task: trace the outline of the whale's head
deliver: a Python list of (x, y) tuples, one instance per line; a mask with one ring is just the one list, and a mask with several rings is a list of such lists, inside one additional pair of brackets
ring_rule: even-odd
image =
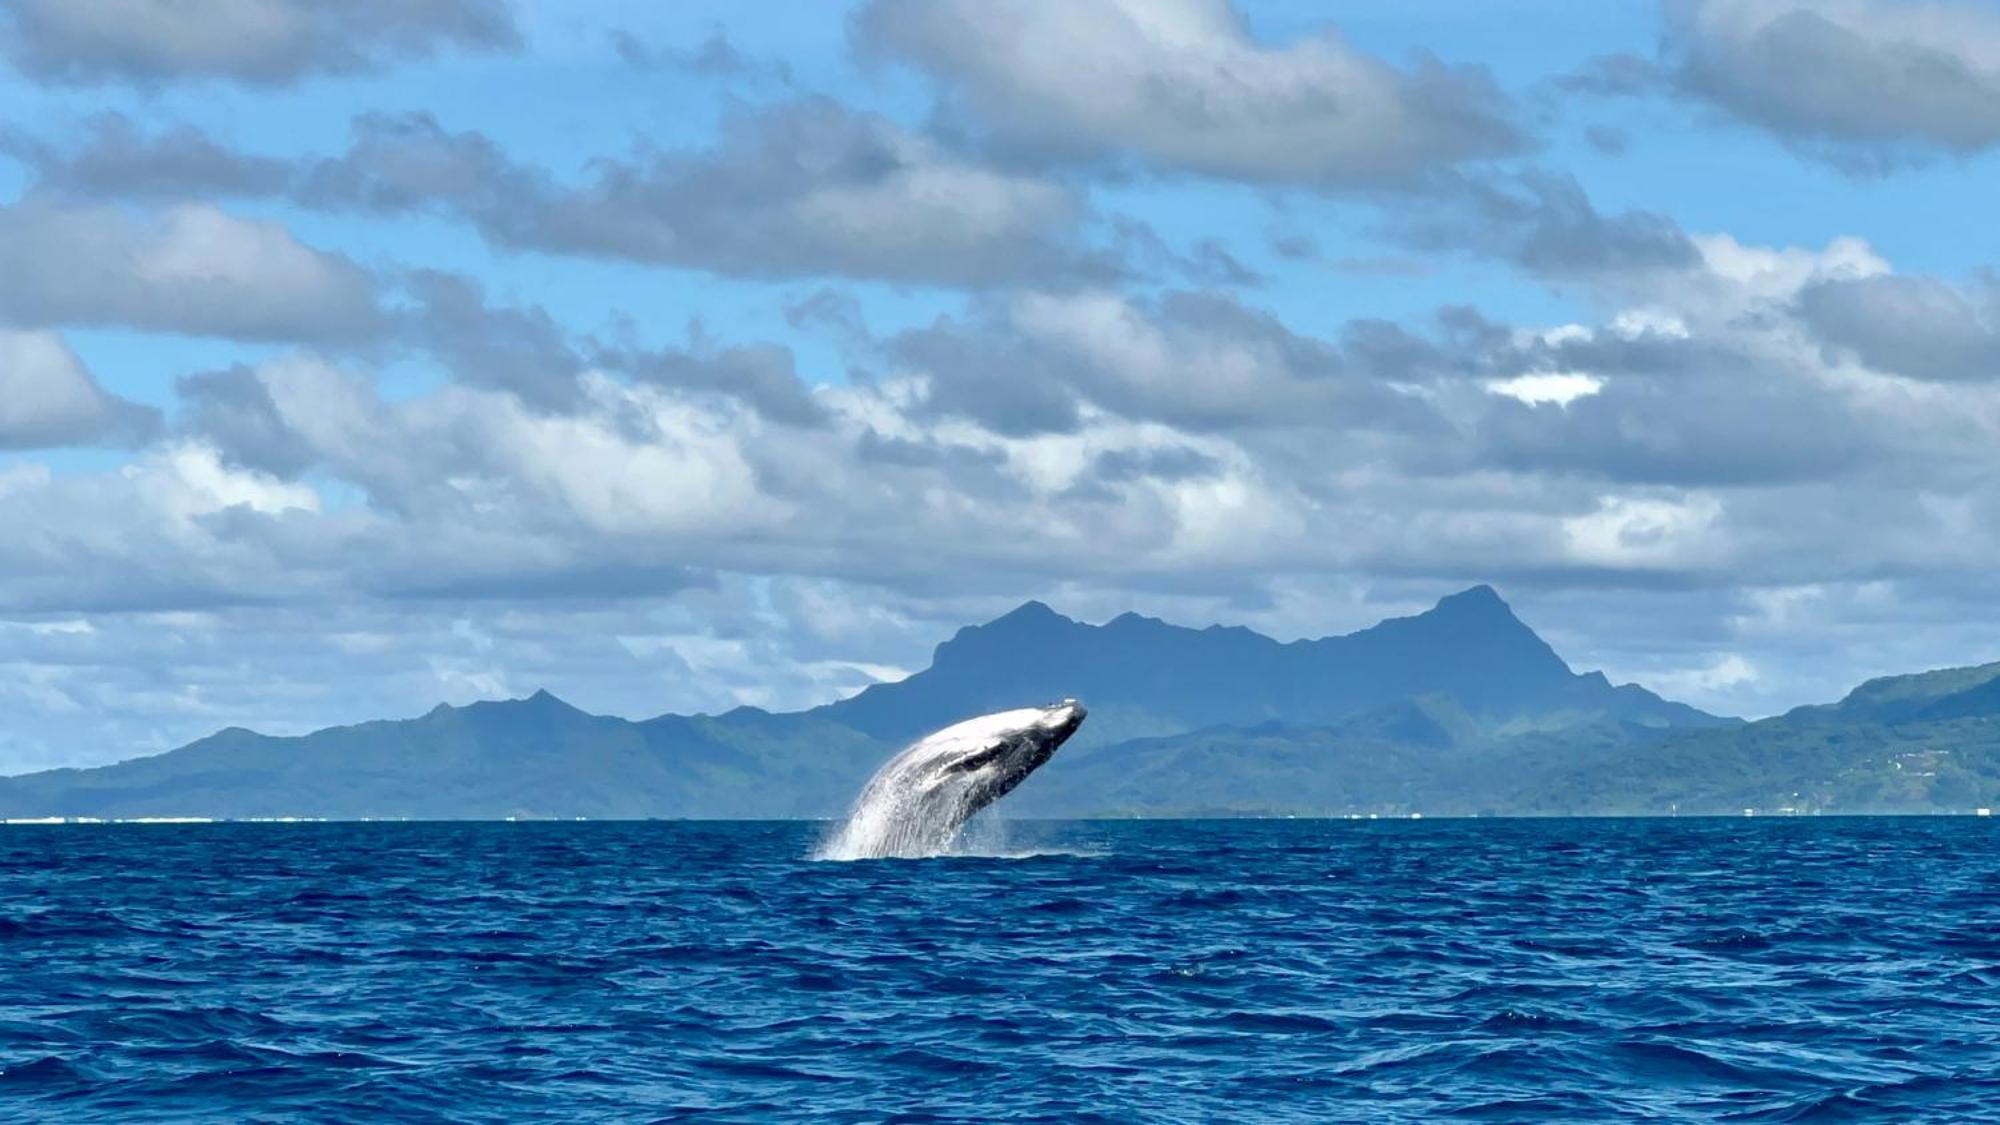
[(976, 807), (983, 807), (1009, 792), (1036, 769), (1045, 764), (1082, 723), (1087, 710), (1073, 698), (1052, 705), (997, 713), (948, 727), (918, 744), (934, 751), (926, 762), (930, 785), (962, 785)]

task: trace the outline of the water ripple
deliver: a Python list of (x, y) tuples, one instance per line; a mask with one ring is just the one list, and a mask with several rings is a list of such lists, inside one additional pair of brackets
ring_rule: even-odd
[(162, 829), (74, 826), (0, 830), (0, 1116), (9, 1120), (751, 1120), (811, 1116), (837, 1121), (1422, 1120), (1985, 1118), (2000, 1091), (2000, 856), (1989, 821), (1202, 822), (987, 826), (975, 851), (930, 861), (808, 863), (820, 826), (792, 824), (224, 825)]

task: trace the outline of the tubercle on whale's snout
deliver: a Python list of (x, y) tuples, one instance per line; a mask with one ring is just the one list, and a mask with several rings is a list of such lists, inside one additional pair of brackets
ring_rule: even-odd
[(1056, 730), (1058, 741), (1065, 739), (1079, 728), (1088, 714), (1087, 709), (1074, 698), (1067, 698), (1044, 709), (1048, 717), (1044, 719), (1044, 725)]

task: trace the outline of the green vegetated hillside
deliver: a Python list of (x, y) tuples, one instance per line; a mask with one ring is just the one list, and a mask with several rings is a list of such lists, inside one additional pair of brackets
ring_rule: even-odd
[(878, 741), (811, 716), (744, 712), (725, 718), (668, 716), (641, 722), (587, 714), (544, 692), (525, 699), (438, 708), (421, 718), (332, 728), (295, 738), (277, 738), (233, 728), (168, 753), (95, 769), (52, 771), (0, 780), (0, 816), (406, 817), (416, 819), (531, 817), (812, 817), (837, 807), (830, 798), (867, 775), (884, 753)]
[(1242, 628), (1189, 629), (1130, 614), (1099, 626), (1075, 622), (1036, 602), (945, 641), (925, 671), (807, 713), (775, 714), (747, 708), (718, 715), (631, 720), (587, 714), (545, 693), (281, 738), (232, 728), (169, 753), (90, 770), (61, 770), (0, 780), (0, 816), (416, 817), (820, 817), (840, 815), (874, 768), (906, 741), (966, 716), (1075, 695), (1092, 708), (1083, 732), (1005, 803), (1016, 816), (1646, 814), (1759, 811), (1888, 812), (1964, 811), (2000, 803), (2000, 664), (1872, 681), (1836, 703), (1750, 724), (1716, 717), (1593, 673), (1576, 674), (1487, 587), (1444, 598), (1433, 610), (1347, 635), (1284, 644)]
[(1869, 681), (1838, 704), (1805, 708), (1756, 723), (1646, 726), (1601, 717), (1524, 733), (1467, 727), (1448, 700), (1406, 704), (1325, 728), (1214, 729), (1087, 750), (1067, 756), (1068, 785), (1023, 791), (1035, 808), (1050, 814), (1077, 815), (1093, 808), (1120, 815), (1211, 814), (1643, 815), (1763, 813), (1959, 813), (2000, 805), (2000, 663)]
[(1837, 704), (1801, 708), (1786, 715), (1726, 730), (1685, 733), (1662, 741), (1645, 754), (1616, 755), (1547, 772), (1517, 789), (1516, 806), (1527, 812), (1613, 812), (1650, 813), (1741, 810), (1898, 813), (1955, 812), (2000, 805), (2000, 663), (1869, 681)]

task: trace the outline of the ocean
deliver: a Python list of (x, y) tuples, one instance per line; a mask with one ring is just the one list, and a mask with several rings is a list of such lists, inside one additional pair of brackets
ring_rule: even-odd
[(2000, 826), (1987, 819), (1522, 820), (988, 823), (967, 855), (913, 861), (813, 862), (824, 826), (799, 823), (548, 823), (90, 825), (0, 828), (0, 1113), (6, 1121), (1106, 1121), (1798, 1119), (1992, 1120), (2000, 1105)]

